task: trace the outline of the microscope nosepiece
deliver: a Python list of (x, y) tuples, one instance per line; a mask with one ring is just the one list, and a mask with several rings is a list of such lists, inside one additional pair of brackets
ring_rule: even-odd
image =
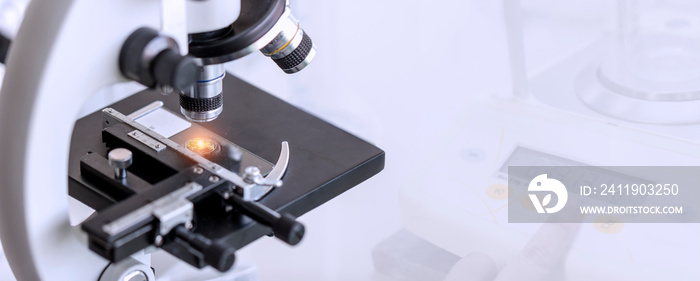
[(195, 122), (208, 122), (217, 118), (223, 110), (223, 98), (222, 94), (223, 88), (223, 79), (225, 75), (225, 70), (222, 64), (215, 64), (201, 67), (199, 78), (195, 85), (190, 90), (180, 94), (180, 111), (189, 120)]
[(301, 28), (298, 20), (290, 13), (283, 21), (283, 28), (271, 42), (260, 50), (264, 55), (269, 57), (286, 73), (290, 74), (298, 72), (305, 68), (314, 58), (316, 54), (315, 46), (307, 33)]

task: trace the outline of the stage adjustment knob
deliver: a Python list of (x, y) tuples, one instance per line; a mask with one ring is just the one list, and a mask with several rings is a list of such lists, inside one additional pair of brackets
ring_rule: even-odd
[(108, 159), (109, 163), (115, 170), (115, 179), (122, 179), (126, 178), (127, 174), (126, 170), (133, 162), (132, 157), (132, 153), (130, 150), (123, 148), (116, 148), (111, 150), (108, 154)]

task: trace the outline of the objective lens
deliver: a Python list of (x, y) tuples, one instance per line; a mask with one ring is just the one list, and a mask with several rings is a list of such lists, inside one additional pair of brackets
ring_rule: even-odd
[(306, 32), (301, 28), (298, 20), (290, 13), (283, 21), (283, 25), (282, 29), (273, 40), (260, 50), (264, 55), (269, 57), (286, 73), (290, 74), (298, 72), (305, 68), (314, 58), (316, 54), (315, 46)]
[(191, 90), (180, 94), (180, 99), (181, 113), (188, 119), (195, 122), (208, 122), (217, 118), (223, 110), (223, 99), (222, 92), (223, 88), (222, 84), (225, 73), (223, 64), (215, 64), (213, 65), (206, 65), (201, 68), (198, 81)]

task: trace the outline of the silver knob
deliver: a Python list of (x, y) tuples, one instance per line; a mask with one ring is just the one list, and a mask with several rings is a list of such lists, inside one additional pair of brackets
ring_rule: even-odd
[(115, 170), (115, 179), (125, 179), (127, 174), (126, 170), (133, 162), (132, 157), (132, 153), (130, 150), (123, 148), (115, 148), (108, 153), (108, 157), (109, 163)]
[(258, 167), (252, 166), (250, 166), (244, 169), (243, 180), (247, 183), (251, 184), (260, 182), (263, 178), (260, 171)]
[(261, 172), (258, 167), (252, 166), (248, 166), (250, 167), (245, 168), (243, 175), (243, 179), (246, 183), (253, 184), (262, 185), (266, 185), (278, 187), (282, 186), (282, 181), (278, 179), (267, 179), (262, 176)]

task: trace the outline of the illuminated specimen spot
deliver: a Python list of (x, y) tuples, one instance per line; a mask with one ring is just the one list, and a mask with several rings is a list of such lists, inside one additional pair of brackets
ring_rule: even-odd
[(213, 140), (205, 138), (192, 138), (186, 142), (186, 148), (191, 151), (203, 156), (208, 155), (217, 151), (220, 146)]

